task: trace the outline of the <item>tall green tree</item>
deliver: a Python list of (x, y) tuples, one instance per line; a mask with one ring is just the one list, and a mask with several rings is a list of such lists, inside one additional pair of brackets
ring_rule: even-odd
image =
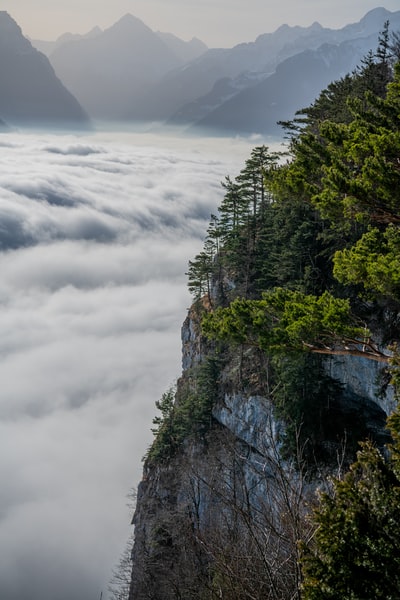
[(389, 458), (370, 442), (363, 443), (355, 461), (343, 479), (333, 479), (332, 493), (321, 493), (319, 506), (314, 513), (313, 518), (316, 528), (313, 544), (303, 548), (303, 569), (304, 579), (302, 596), (304, 600), (397, 600), (400, 596), (400, 523), (399, 430), (400, 418), (398, 410), (388, 422), (394, 441)]
[(336, 252), (334, 259), (334, 274), (338, 280), (342, 282), (362, 285), (369, 294), (389, 297), (400, 303), (400, 228), (391, 224), (382, 232), (376, 227), (369, 229), (353, 247)]
[(326, 291), (320, 296), (304, 293), (283, 288), (277, 288), (264, 293), (261, 300), (249, 300), (237, 297), (227, 308), (218, 308), (203, 318), (203, 332), (213, 339), (227, 339), (240, 344), (253, 345), (269, 353), (285, 353), (307, 351), (317, 354), (362, 356), (377, 361), (388, 363), (390, 357), (380, 350), (377, 344), (372, 341), (370, 331), (362, 324), (352, 312), (349, 300), (335, 297)]
[(368, 103), (365, 109), (357, 102), (353, 102), (354, 120), (348, 125), (326, 122), (321, 127), (321, 132), (327, 141), (326, 152), (329, 158), (322, 167), (321, 190), (313, 196), (312, 200), (324, 216), (342, 224), (349, 219), (382, 224), (400, 223), (400, 172), (398, 162), (400, 150), (400, 64), (396, 64), (395, 80), (389, 84), (386, 98), (382, 99), (373, 95), (368, 95)]
[(189, 290), (193, 295), (196, 300), (200, 300), (203, 296), (207, 296), (209, 303), (211, 303), (211, 281), (214, 268), (213, 265), (213, 257), (212, 250), (206, 246), (204, 251), (200, 252), (194, 259), (189, 261), (189, 268), (187, 273), (188, 277), (188, 286)]

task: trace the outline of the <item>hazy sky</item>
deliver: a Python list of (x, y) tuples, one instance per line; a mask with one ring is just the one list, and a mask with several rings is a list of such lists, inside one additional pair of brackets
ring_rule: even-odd
[(250, 152), (252, 142), (193, 141), (158, 139), (148, 135), (146, 143), (136, 137), (119, 143), (96, 137), (43, 136), (4, 133), (0, 138), (0, 332), (0, 596), (1, 600), (98, 600), (102, 589), (106, 600), (107, 582), (129, 535), (130, 514), (126, 508), (126, 493), (141, 480), (142, 457), (150, 442), (155, 403), (181, 373), (181, 349), (180, 330), (190, 299), (186, 285), (187, 261), (200, 251), (209, 217), (223, 197), (220, 182), (227, 174), (235, 176)]
[(1, 0), (0, 9), (7, 10), (23, 29), (24, 34), (32, 38), (52, 40), (64, 32), (85, 33), (96, 25), (105, 28), (111, 25), (128, 12), (141, 19), (153, 30), (167, 31), (186, 39), (197, 36), (210, 46), (232, 46), (237, 43), (254, 40), (259, 34), (273, 31), (283, 23), (306, 26), (317, 20), (325, 27), (339, 28), (348, 23), (358, 21), (368, 11), (378, 6), (384, 6), (387, 10), (395, 11), (400, 9), (399, 0), (289, 0), (182, 0)]

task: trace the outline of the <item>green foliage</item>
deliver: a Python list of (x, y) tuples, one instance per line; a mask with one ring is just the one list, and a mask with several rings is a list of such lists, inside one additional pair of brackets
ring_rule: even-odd
[(196, 256), (194, 260), (189, 261), (188, 280), (188, 286), (189, 290), (193, 295), (195, 300), (199, 300), (206, 294), (209, 300), (211, 297), (211, 279), (213, 272), (213, 256), (210, 252), (204, 251)]
[(398, 158), (400, 150), (400, 100), (398, 93), (400, 70), (397, 66), (395, 80), (388, 87), (388, 93), (385, 100), (370, 94), (366, 96), (364, 109), (359, 101), (353, 100), (354, 119), (347, 125), (328, 122), (321, 125), (320, 131), (325, 141), (328, 158), (322, 167), (321, 190), (311, 198), (323, 215), (331, 219), (355, 219), (380, 223), (397, 222), (400, 217), (400, 171), (398, 165)]
[(339, 80), (332, 82), (323, 90), (319, 96), (311, 106), (305, 109), (298, 111), (297, 115), (303, 125), (309, 125), (314, 132), (318, 134), (318, 127), (315, 125), (325, 121), (329, 121), (337, 123), (349, 123), (353, 117), (347, 102), (349, 98), (355, 95), (355, 76), (348, 74)]
[(212, 424), (212, 408), (218, 393), (218, 379), (220, 371), (220, 359), (216, 356), (209, 356), (196, 368), (192, 370), (190, 383), (185, 385), (181, 384), (177, 390), (172, 388), (163, 394), (161, 400), (156, 402), (156, 408), (162, 413), (153, 419), (154, 426), (153, 431), (155, 438), (145, 457), (148, 462), (162, 461), (172, 457), (183, 444), (188, 437), (195, 435), (204, 436)]
[[(312, 520), (316, 528), (313, 543), (301, 546), (303, 574), (302, 599), (307, 600), (373, 600), (377, 599), (396, 600), (400, 595), (400, 404), (387, 420), (387, 426), (393, 442), (382, 452), (369, 441), (362, 443), (356, 459), (343, 479), (333, 479), (331, 492), (320, 494), (319, 505), (313, 512)], [(395, 370), (394, 384), (399, 384), (398, 368), (400, 363), (399, 355), (395, 348), (391, 365)]]
[(337, 298), (326, 292), (319, 296), (309, 295), (283, 288), (278, 288), (272, 291), (264, 292), (262, 300), (247, 300), (237, 297), (228, 308), (219, 308), (214, 312), (206, 315), (203, 320), (203, 330), (206, 335), (215, 339), (229, 339), (237, 343), (253, 344), (265, 351), (291, 351), (308, 350), (323, 353), (328, 346), (336, 343), (342, 346), (345, 342), (363, 344), (369, 337), (369, 333), (365, 328), (357, 326), (351, 314), (349, 300)]
[(304, 574), (303, 593), (304, 600), (374, 600), (379, 599), (394, 600), (400, 597), (400, 481), (392, 464), (369, 442), (362, 444), (355, 463), (343, 480), (333, 480), (333, 494), (321, 494), (320, 505), (313, 515), (317, 527), (313, 546), (303, 549), (303, 570)]
[[(356, 284), (384, 298), (400, 301), (399, 278), (400, 168), (400, 66), (396, 66), (393, 82), (387, 85), (391, 75), (388, 53), (387, 27), (382, 33), (377, 62), (369, 56), (356, 77), (340, 86), (340, 92), (354, 83), (359, 91), (347, 98), (346, 109), (318, 122), (315, 117), (332, 108), (326, 94), (303, 121), (304, 130), (299, 129), (292, 146), (294, 160), (278, 175), (277, 186), (312, 202), (335, 233), (340, 236), (342, 247), (335, 253), (333, 274), (343, 285)], [(332, 494), (321, 494), (321, 504), (314, 514), (314, 522), (317, 527), (313, 546), (303, 549), (304, 584), (302, 597), (306, 600), (339, 599), (343, 600), (394, 599), (400, 597), (400, 512), (399, 447), (400, 417), (398, 409), (388, 422), (394, 441), (389, 459), (369, 442), (363, 444), (355, 462), (343, 480), (334, 480)], [(276, 297), (268, 317), (273, 329), (260, 343), (270, 350), (275, 340), (293, 348), (300, 339), (305, 346), (331, 346), (330, 338), (336, 345), (358, 340), (360, 349), (364, 333), (350, 317), (349, 305), (324, 293), (319, 298), (295, 296), (285, 291), (281, 300)], [(302, 407), (301, 396), (301, 375), (297, 374), (299, 386), (289, 386), (289, 392), (283, 400), (283, 409), (297, 418)], [(394, 383), (398, 380), (398, 359), (395, 355), (391, 362), (394, 369)], [(364, 339), (369, 345), (369, 333), (365, 330)], [(259, 324), (263, 328), (265, 323), (261, 317)], [(312, 398), (312, 388), (306, 398)]]
[(166, 458), (172, 456), (182, 441), (184, 433), (182, 414), (181, 416), (175, 406), (175, 396), (176, 390), (171, 388), (164, 393), (159, 401), (156, 401), (156, 408), (161, 412), (161, 416), (155, 416), (152, 423), (156, 426), (151, 430), (156, 437), (152, 445), (146, 454), (145, 459), (150, 462), (161, 460)]
[(334, 274), (338, 280), (344, 283), (361, 284), (367, 290), (388, 296), (400, 302), (400, 229), (391, 223), (383, 233), (377, 228), (370, 228), (352, 248), (336, 252), (334, 259)]
[(355, 326), (351, 315), (349, 300), (336, 298), (326, 291), (320, 296), (308, 295), (285, 289), (278, 289), (263, 296), (261, 310), (273, 311), (274, 323), (272, 341), (280, 346), (300, 348), (314, 347), (318, 345), (322, 346), (334, 342), (341, 342), (346, 339), (364, 339), (366, 335), (365, 329)]
[[(398, 403), (396, 408), (389, 416), (387, 420), (387, 425), (394, 443), (389, 446), (391, 453), (391, 463), (398, 477), (400, 478), (400, 404)], [(400, 356), (398, 352), (394, 352), (394, 359), (392, 362), (393, 366), (398, 368), (400, 365)], [(399, 393), (398, 382), (397, 381), (396, 390)]]
[(271, 204), (270, 209), (265, 215), (257, 241), (255, 262), (257, 279), (255, 285), (257, 292), (275, 287), (290, 287), (306, 293), (315, 293), (321, 291), (331, 277), (330, 252), (326, 253), (326, 245), (321, 238), (321, 234), (324, 230), (324, 224), (315, 210), (310, 204), (284, 197)]
[[(265, 145), (253, 149), (250, 157), (234, 181), (228, 176), (222, 184), (225, 191), (224, 197), (218, 209), (218, 215), (212, 215), (203, 250), (189, 265), (189, 289), (196, 299), (207, 293), (210, 299), (210, 288), (213, 277), (223, 268), (235, 279), (236, 287), (242, 290), (244, 295), (252, 294), (258, 277), (257, 271), (260, 255), (264, 249), (260, 247), (260, 240), (265, 232), (266, 215), (270, 212), (272, 200), (267, 177), (276, 167), (279, 157), (279, 153), (271, 153)], [(221, 297), (225, 296), (222, 290)]]
[[(400, 67), (396, 66), (393, 81), (387, 86), (391, 76), (389, 56), (388, 27), (385, 23), (376, 55), (367, 56), (361, 69), (325, 90), (312, 107), (303, 110), (303, 125), (292, 138), (293, 161), (278, 167), (275, 156), (269, 156), (264, 147), (256, 149), (234, 184), (229, 180), (227, 199), (236, 198), (234, 209), (223, 203), (224, 226), (221, 230), (221, 251), (226, 267), (233, 268), (239, 296), (229, 306), (205, 317), (203, 330), (209, 337), (230, 339), (236, 342), (254, 344), (267, 352), (307, 350), (323, 353), (336, 353), (350, 347), (352, 353), (364, 353), (372, 358), (383, 357), (371, 343), (369, 332), (359, 324), (351, 313), (349, 301), (328, 292), (327, 288), (340, 290), (339, 282), (345, 285), (356, 284), (399, 301), (400, 264), (398, 259), (400, 243), (396, 222), (400, 219), (400, 170), (398, 166), (400, 151)], [(376, 222), (379, 226), (366, 230), (367, 222)], [(387, 87), (387, 95), (381, 88), (382, 76)], [(246, 300), (248, 296), (257, 298), (263, 289), (262, 299)], [(347, 113), (340, 112), (344, 97)], [(326, 235), (326, 228), (332, 229), (334, 235)], [(329, 258), (334, 254), (334, 270)]]
[[(388, 358), (374, 344), (364, 321), (353, 312), (361, 304), (353, 299), (362, 285), (371, 295), (378, 295), (381, 303), (390, 300), (400, 301), (399, 278), (400, 170), (397, 165), (400, 152), (400, 67), (392, 68), (388, 30), (385, 23), (376, 53), (367, 55), (360, 68), (324, 90), (312, 106), (301, 110), (294, 122), (286, 124), (291, 134), (290, 150), (291, 159), (284, 165), (264, 147), (256, 148), (235, 182), (228, 178), (225, 183), (226, 195), (211, 229), (213, 240), (218, 239), (218, 255), (219, 281), (224, 271), (235, 283), (234, 290), (220, 295), (221, 305), (203, 319), (203, 332), (210, 338), (255, 346), (280, 361), (281, 367), (275, 370), (275, 402), (287, 422), (292, 445), (299, 426), (303, 422), (304, 437), (313, 438), (312, 427), (320, 428), (321, 419), (306, 422), (312, 406), (322, 400), (324, 387), (332, 405), (341, 392), (326, 380), (313, 354), (355, 354), (387, 362)], [(364, 432), (352, 422), (351, 428), (361, 436)], [(309, 351), (308, 356), (298, 355), (303, 350)], [(303, 371), (295, 366), (302, 363)]]
[(329, 463), (338, 459), (333, 449), (343, 455), (343, 459), (353, 459), (359, 440), (369, 435), (364, 421), (356, 410), (343, 410), (347, 403), (344, 396), (344, 386), (338, 381), (328, 375), (323, 363), (324, 359), (317, 355), (303, 352), (301, 353), (276, 357), (273, 362), (273, 380), (276, 384), (271, 394), (276, 416), (286, 422), (282, 440), (283, 446), (282, 450), (285, 457), (292, 457), (297, 455), (300, 449), (309, 469), (313, 468), (315, 461)]
[[(400, 150), (400, 65), (392, 69), (388, 44), (387, 24), (385, 24), (377, 54), (367, 56), (361, 68), (337, 82), (332, 83), (309, 108), (300, 111), (291, 139), (292, 160), (277, 170), (271, 184), (272, 191), (277, 199), (290, 198), (312, 204), (318, 211), (326, 230), (315, 232), (320, 241), (319, 254), (344, 250), (353, 247), (366, 231), (368, 224), (373, 223), (378, 225), (381, 233), (389, 223), (396, 225), (400, 223), (400, 172), (398, 161)], [(340, 281), (345, 284), (353, 283), (341, 274)], [(325, 272), (331, 270), (331, 266), (325, 261)], [(328, 279), (331, 291), (333, 281)]]

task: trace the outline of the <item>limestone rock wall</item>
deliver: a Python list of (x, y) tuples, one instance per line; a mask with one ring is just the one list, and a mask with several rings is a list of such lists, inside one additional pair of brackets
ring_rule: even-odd
[[(250, 503), (255, 511), (269, 514), (269, 519), (275, 519), (279, 530), (282, 498), (282, 489), (276, 485), (277, 480), (285, 485), (284, 496), (298, 502), (297, 492), (299, 474), (291, 470), (291, 465), (280, 461), (279, 452), (284, 424), (276, 419), (269, 394), (267, 357), (253, 351), (243, 354), (233, 353), (220, 374), (220, 393), (213, 406), (212, 415), (215, 423), (204, 439), (189, 438), (174, 457), (158, 464), (145, 464), (142, 481), (139, 486), (136, 511), (134, 516), (135, 540), (133, 551), (133, 567), (130, 600), (173, 600), (177, 598), (200, 598), (207, 581), (209, 563), (225, 536), (229, 537), (229, 523), (238, 518), (233, 508)], [(383, 436), (385, 416), (394, 406), (393, 392), (389, 388), (382, 394), (379, 378), (382, 365), (373, 361), (351, 357), (336, 357), (325, 361), (325, 367), (329, 375), (343, 383), (343, 402), (345, 410), (353, 411), (368, 423), (371, 431)], [(190, 378), (191, 370), (201, 363), (209, 350), (209, 345), (201, 336), (199, 312), (192, 306), (182, 326), (182, 374), (181, 383)]]

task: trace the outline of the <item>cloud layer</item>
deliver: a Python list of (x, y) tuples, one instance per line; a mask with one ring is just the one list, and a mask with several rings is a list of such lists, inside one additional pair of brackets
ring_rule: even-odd
[(129, 136), (116, 140), (113, 135), (87, 137), (26, 135), (15, 133), (0, 136), (0, 438), (1, 442), (0, 463), (0, 597), (4, 600), (65, 600), (73, 598), (105, 598), (111, 571), (129, 534), (130, 513), (125, 505), (127, 491), (139, 482), (142, 457), (151, 441), (150, 429), (155, 402), (180, 373), (180, 327), (190, 300), (185, 283), (187, 260), (200, 250), (210, 214), (221, 200), (221, 181), (227, 173), (235, 176), (250, 152), (251, 142), (231, 141), (192, 141)]

